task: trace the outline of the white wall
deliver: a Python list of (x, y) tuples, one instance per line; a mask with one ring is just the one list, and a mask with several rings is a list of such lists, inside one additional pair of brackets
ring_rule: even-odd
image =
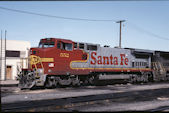
[(21, 41), (11, 40), (7, 40), (7, 45), (5, 46), (7, 46), (6, 50), (14, 50), (18, 51), (16, 50), (21, 51), (26, 51), (26, 53), (25, 57), (28, 56), (28, 49), (30, 49), (30, 42), (26, 41)]
[[(30, 42), (26, 41), (8, 40), (6, 40), (6, 50), (19, 51), (21, 52), (19, 53), (24, 53), (22, 56), (21, 54), (21, 58), (11, 57), (7, 57), (6, 60), (6, 66), (12, 66), (12, 79), (16, 79), (15, 78), (17, 75), (17, 66), (21, 66), (22, 58), (28, 58), (28, 52), (30, 48), (31, 47)], [(1, 80), (5, 80), (5, 64), (4, 60), (1, 60)], [(26, 62), (27, 63), (26, 59), (24, 59), (23, 64), (23, 68), (27, 68)], [(2, 49), (4, 49), (4, 41), (3, 39), (3, 43), (2, 45), (3, 45)], [(3, 52), (1, 56), (5, 57), (4, 56), (4, 53), (6, 52)], [(1, 52), (1, 42), (0, 44), (0, 50)]]

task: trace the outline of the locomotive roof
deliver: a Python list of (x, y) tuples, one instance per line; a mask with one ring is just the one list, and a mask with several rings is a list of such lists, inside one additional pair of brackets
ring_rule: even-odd
[(167, 56), (169, 59), (169, 52), (163, 51), (155, 51), (155, 53), (158, 53), (163, 56)]
[(153, 50), (143, 49), (131, 48), (123, 48), (125, 49), (129, 49), (134, 51), (141, 52), (154, 53), (158, 53), (156, 52), (164, 54), (169, 54), (169, 51), (165, 51)]
[(75, 42), (77, 43), (81, 43), (91, 45), (101, 45), (99, 44), (90, 43), (82, 42)]
[[(152, 50), (144, 49), (130, 48), (118, 48), (121, 49), (126, 49), (131, 50), (135, 52), (146, 53), (151, 53), (149, 54), (153, 53), (158, 52), (165, 54), (169, 54), (169, 52), (167, 51), (162, 51)], [(72, 43), (73, 42), (78, 43), (82, 43), (90, 45), (95, 45), (100, 46), (100, 44), (89, 43), (85, 42), (76, 42), (69, 39), (57, 38), (49, 37), (51, 38), (44, 38), (40, 40), (49, 40), (47, 39), (57, 40), (67, 43)], [(106, 46), (109, 47), (111, 46)], [(113, 47), (116, 48), (118, 47)]]
[(47, 39), (57, 40), (68, 43), (72, 43), (74, 41), (67, 39), (55, 38), (44, 38), (40, 40), (49, 40)]
[(169, 50), (168, 52), (166, 51), (154, 51), (157, 52), (164, 53), (165, 54), (169, 54)]
[(128, 49), (138, 52), (153, 53), (155, 52), (152, 50), (143, 49), (131, 48), (125, 48), (123, 49)]

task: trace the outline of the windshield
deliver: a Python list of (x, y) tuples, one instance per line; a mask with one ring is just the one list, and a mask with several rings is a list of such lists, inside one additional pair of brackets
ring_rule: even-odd
[(39, 48), (43, 48), (41, 47), (45, 48), (54, 47), (55, 43), (53, 42), (42, 42), (44, 43), (40, 42), (39, 44)]

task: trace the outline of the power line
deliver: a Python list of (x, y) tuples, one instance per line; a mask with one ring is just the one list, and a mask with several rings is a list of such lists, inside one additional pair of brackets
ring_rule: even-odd
[(137, 30), (145, 33), (154, 37), (155, 38), (166, 40), (169, 40), (169, 38), (159, 36), (159, 35), (153, 33), (142, 28), (130, 22), (129, 22), (131, 26), (135, 28)]
[(16, 12), (22, 13), (35, 15), (40, 16), (48, 17), (53, 18), (65, 19), (74, 20), (87, 21), (112, 21), (116, 22), (116, 21), (112, 19), (108, 20), (102, 20), (92, 19), (88, 19), (76, 18), (64, 17), (60, 16), (50, 15), (38, 13), (31, 12), (19, 10), (13, 9), (2, 7), (0, 7), (0, 9), (11, 11)]
[[(30, 12), (21, 10), (13, 9), (2, 7), (0, 7), (0, 9), (11, 11), (20, 13), (29, 14), (40, 16), (54, 18), (63, 19), (72, 20), (87, 21), (103, 21), (107, 22), (105, 21), (110, 22), (116, 22), (116, 20), (112, 19), (106, 20), (92, 19), (77, 18), (64, 17), (60, 16), (50, 15), (38, 13)], [(130, 22), (130, 24), (138, 30), (143, 32), (156, 38), (162, 39), (165, 40), (169, 40), (169, 38), (162, 37), (146, 30), (140, 27), (139, 27), (136, 25)]]

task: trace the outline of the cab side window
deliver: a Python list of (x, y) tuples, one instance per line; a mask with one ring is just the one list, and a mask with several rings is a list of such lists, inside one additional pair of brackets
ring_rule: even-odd
[(72, 44), (73, 43), (64, 43), (62, 42), (61, 46), (62, 44), (62, 48), (63, 50), (72, 51), (72, 47), (73, 49)]
[(72, 51), (72, 44), (70, 43), (65, 43), (65, 50)]
[(77, 49), (78, 47), (77, 48), (77, 43), (74, 43), (74, 48)]
[(57, 44), (57, 49), (60, 49), (61, 47), (61, 43), (59, 41)]
[(79, 43), (79, 49), (84, 49), (84, 44), (83, 43)]

